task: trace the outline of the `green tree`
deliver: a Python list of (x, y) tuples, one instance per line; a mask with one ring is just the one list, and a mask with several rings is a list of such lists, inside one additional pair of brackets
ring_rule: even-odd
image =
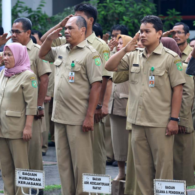
[(181, 19), (180, 12), (178, 12), (174, 9), (170, 10), (170, 8), (167, 12), (167, 16), (162, 16), (162, 15), (160, 16), (162, 20), (164, 23), (164, 31), (167, 31), (171, 29), (176, 22), (180, 22), (182, 18)]
[(135, 0), (120, 0), (122, 1), (116, 0), (106, 0), (102, 3), (99, 2), (97, 7), (98, 13), (98, 22), (102, 25), (104, 32), (110, 31), (110, 28), (114, 25), (118, 24), (122, 24), (127, 26), (131, 35), (133, 36), (138, 30), (140, 25), (140, 21), (144, 16), (153, 14), (154, 16), (156, 13), (156, 8), (155, 4), (150, 2), (147, 0), (143, 0), (139, 2)]

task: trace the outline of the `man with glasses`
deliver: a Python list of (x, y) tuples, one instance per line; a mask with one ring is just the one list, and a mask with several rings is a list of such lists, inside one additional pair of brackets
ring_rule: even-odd
[(118, 41), (117, 43), (116, 39), (119, 34), (128, 35), (128, 30), (126, 26), (117, 24), (118, 25), (114, 25), (111, 30), (111, 38), (112, 38), (108, 44), (108, 45), (110, 49), (110, 51), (114, 52), (113, 53), (113, 55), (116, 51), (114, 48), (118, 45)]
[(173, 38), (177, 43), (179, 47), (181, 52), (182, 52), (182, 56), (181, 56), (183, 63), (187, 58), (190, 53), (191, 53), (193, 48), (190, 47), (187, 41), (190, 35), (189, 31), (189, 29), (190, 31), (189, 26), (182, 22), (179, 22), (174, 25), (172, 34)]
[[(6, 37), (7, 33), (3, 34), (5, 35), (0, 36), (0, 45), (4, 44), (11, 38), (13, 42), (17, 42), (23, 44), (21, 45), (26, 45), (29, 56), (31, 64), (31, 68), (34, 73), (36, 74), (39, 84), (38, 100), (37, 105), (37, 114), (33, 122), (32, 138), (29, 143), (29, 165), (30, 169), (39, 170), (43, 170), (42, 157), (42, 146), (41, 140), (42, 122), (42, 117), (44, 116), (43, 105), (47, 91), (48, 81), (48, 76), (51, 72), (50, 65), (39, 58), (38, 53), (39, 55), (40, 46), (36, 44), (34, 44), (30, 37), (31, 35), (32, 24), (30, 20), (27, 18), (19, 18), (14, 21), (12, 28), (10, 32), (11, 33), (11, 37)], [(43, 190), (42, 192), (41, 190), (39, 194), (43, 194)], [(33, 192), (34, 195), (37, 192)]]

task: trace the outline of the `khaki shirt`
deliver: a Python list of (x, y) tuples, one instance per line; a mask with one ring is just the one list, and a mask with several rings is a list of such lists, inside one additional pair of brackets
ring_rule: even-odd
[(104, 41), (96, 36), (94, 32), (90, 35), (90, 36), (86, 38), (87, 42), (95, 48), (95, 49), (99, 54), (100, 55), (103, 62), (103, 69), (102, 76), (108, 76), (108, 77), (112, 76), (112, 72), (108, 71), (105, 68), (105, 66), (106, 60), (107, 62), (110, 56), (110, 50), (108, 46), (105, 41)]
[[(95, 49), (99, 54), (102, 60), (103, 64), (103, 69), (102, 76), (108, 76), (108, 77), (112, 76), (112, 72), (107, 71), (105, 68), (105, 64), (108, 59), (109, 59), (110, 55), (110, 50), (108, 46), (105, 41), (104, 41), (96, 36), (94, 32), (90, 35), (90, 36), (86, 38), (87, 42), (95, 48)], [(57, 39), (52, 42), (52, 46), (54, 47), (58, 46), (63, 45), (66, 43), (66, 39), (65, 37), (61, 37)]]
[(51, 73), (51, 69), (49, 63), (40, 59), (38, 55), (39, 55), (40, 46), (36, 44), (35, 45), (31, 39), (27, 45), (26, 45), (30, 60), (31, 65), (31, 69), (36, 75), (38, 79), (38, 81), (40, 81), (40, 77), (45, 74), (49, 74)]
[(185, 61), (191, 52), (192, 52), (193, 48), (189, 46), (189, 43), (182, 53), (182, 58), (181, 56), (182, 62), (186, 62)]
[(180, 120), (179, 125), (186, 127), (188, 133), (194, 132), (193, 131), (193, 130), (192, 111), (191, 113), (194, 99), (194, 81), (192, 76), (186, 74), (186, 72), (187, 64), (183, 63), (183, 73), (185, 77), (186, 82), (183, 86), (182, 104), (181, 105), (180, 116), (179, 114)]
[(112, 92), (109, 103), (109, 114), (118, 115), (118, 116), (122, 116), (126, 117), (126, 109), (128, 97), (129, 91), (129, 82), (128, 81), (118, 84), (114, 84), (113, 82), (112, 88)]
[[(185, 79), (182, 70), (182, 63), (180, 57), (174, 52), (166, 48), (160, 43), (159, 45), (147, 59), (146, 55), (146, 51), (139, 51), (139, 50), (132, 52), (126, 54), (121, 61), (118, 67), (118, 71), (122, 71), (129, 70), (129, 81), (130, 85), (129, 89), (129, 93), (128, 122), (138, 125), (154, 127), (166, 127), (168, 123), (171, 113), (172, 89), (176, 86), (185, 83)], [(151, 76), (151, 68), (154, 67), (153, 75), (155, 76), (155, 87), (149, 87), (149, 76)]]
[[(50, 61), (50, 62), (54, 61), (55, 71), (54, 99), (53, 106), (53, 110), (52, 119), (54, 122), (71, 125), (82, 125), (86, 115), (87, 111), (90, 92), (91, 84), (98, 81), (102, 81), (102, 66), (99, 54), (94, 48), (87, 44), (86, 40), (76, 46), (70, 50), (69, 44), (57, 47), (52, 47), (50, 52), (46, 55), (45, 60)], [(74, 79), (74, 83), (69, 83), (69, 75), (72, 71), (75, 73)], [(75, 67), (71, 69), (71, 64), (74, 60)]]
[(37, 115), (37, 96), (38, 92), (36, 75), (30, 71), (25, 71), (17, 75), (15, 75), (9, 78), (4, 76), (4, 69), (0, 74), (0, 137), (12, 139), (18, 139), (23, 137), (23, 132), (25, 125), (26, 119), (26, 115)]
[(53, 63), (50, 63), (51, 73), (49, 76), (49, 81), (48, 85), (47, 94), (45, 94), (49, 97), (53, 97), (54, 91), (54, 67)]

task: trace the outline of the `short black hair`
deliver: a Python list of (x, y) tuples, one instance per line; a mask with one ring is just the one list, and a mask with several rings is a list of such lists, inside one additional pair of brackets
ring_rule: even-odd
[(83, 27), (85, 27), (87, 30), (87, 23), (85, 19), (81, 16), (74, 16), (77, 17), (76, 24), (77, 25), (79, 29)]
[(31, 35), (30, 38), (32, 39), (33, 43), (37, 44), (37, 41), (35, 37)]
[(89, 4), (83, 3), (76, 5), (74, 9), (75, 12), (80, 11), (85, 13), (85, 14), (88, 18), (92, 17), (94, 19), (93, 26), (96, 22), (97, 18), (97, 9), (93, 6)]
[(31, 33), (32, 35), (37, 34), (38, 34), (39, 39), (41, 39), (42, 35), (43, 35), (40, 31), (36, 30), (32, 30)]
[(3, 27), (0, 26), (0, 35), (3, 35), (4, 34), (4, 30)]
[(145, 16), (141, 21), (141, 23), (149, 23), (153, 24), (154, 29), (155, 27), (156, 32), (159, 31), (163, 31), (163, 24), (161, 19), (157, 16), (151, 15), (147, 15), (149, 16)]
[(103, 36), (103, 31), (101, 25), (97, 23), (95, 23), (93, 27), (93, 30), (98, 38), (98, 36), (100, 36), (102, 40)]
[(124, 35), (128, 35), (128, 28), (126, 26), (117, 24), (118, 25), (114, 25), (111, 30), (111, 32), (114, 30), (119, 30), (122, 32), (120, 34)]
[(32, 29), (32, 23), (30, 19), (26, 18), (19, 18), (15, 20), (14, 23), (18, 23), (21, 22), (22, 23), (22, 27), (24, 31), (27, 31)]
[(183, 29), (185, 33), (185, 34), (189, 33), (190, 29), (188, 25), (182, 22), (179, 22), (174, 25), (175, 26), (183, 25)]

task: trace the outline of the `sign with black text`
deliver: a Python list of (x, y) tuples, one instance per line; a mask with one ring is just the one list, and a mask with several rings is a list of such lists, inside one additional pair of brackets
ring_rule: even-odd
[(174, 180), (168, 180), (154, 179), (154, 195), (186, 195), (186, 181)]
[(16, 169), (15, 174), (16, 175), (15, 178), (16, 186), (21, 187), (29, 188), (44, 189), (45, 187), (45, 175), (44, 171), (27, 170), (20, 169)]
[(94, 193), (100, 193), (107, 194), (111, 194), (111, 177), (107, 175), (90, 174), (85, 174), (84, 172), (83, 177), (83, 192)]

